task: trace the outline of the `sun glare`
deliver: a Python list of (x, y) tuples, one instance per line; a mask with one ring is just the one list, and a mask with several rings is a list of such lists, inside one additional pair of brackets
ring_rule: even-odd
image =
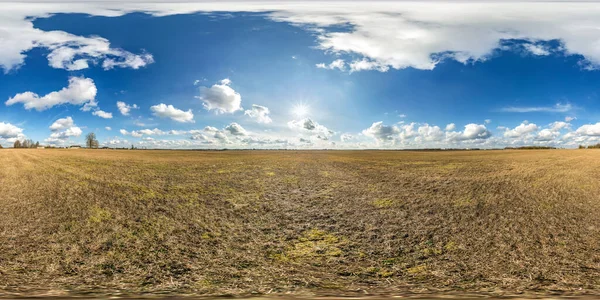
[(294, 106), (292, 110), (292, 114), (297, 117), (303, 117), (309, 114), (309, 107), (306, 105), (302, 103), (295, 105)]

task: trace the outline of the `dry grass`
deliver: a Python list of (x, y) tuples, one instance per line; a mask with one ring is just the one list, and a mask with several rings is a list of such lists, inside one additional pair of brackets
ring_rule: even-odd
[(600, 152), (589, 150), (439, 152), (255, 151), (233, 152), (38, 150), (1, 150), (0, 161), (0, 294), (30, 294), (42, 291), (77, 293), (162, 293), (207, 295), (265, 293), (382, 293), (438, 291), (501, 292), (523, 291), (597, 293), (600, 287)]

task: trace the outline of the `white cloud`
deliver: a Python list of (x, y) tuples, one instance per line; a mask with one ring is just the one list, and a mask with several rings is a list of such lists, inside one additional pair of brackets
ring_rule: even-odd
[(103, 61), (102, 67), (106, 70), (112, 69), (116, 67), (138, 69), (154, 62), (153, 55), (146, 53), (140, 55), (136, 55), (125, 51), (121, 51), (117, 52), (120, 59), (108, 58)]
[(504, 133), (504, 137), (511, 138), (518, 138), (536, 131), (539, 129), (537, 125), (533, 123), (523, 123), (512, 129), (506, 130)]
[(229, 124), (228, 126), (224, 128), (227, 131), (231, 134), (237, 136), (243, 136), (247, 135), (247, 133), (245, 129), (240, 125), (239, 124), (234, 122), (234, 123)]
[(57, 132), (51, 133), (50, 138), (50, 140), (55, 139), (66, 139), (70, 137), (78, 137), (82, 134), (82, 130), (78, 127), (74, 126), (69, 128), (64, 131)]
[(539, 131), (537, 135), (536, 140), (541, 141), (551, 141), (557, 138), (560, 134), (558, 131), (554, 131), (550, 129), (544, 129), (540, 131)]
[[(364, 57), (354, 61), (365, 66), (354, 68), (360, 70), (378, 69), (384, 71), (386, 66), (398, 69), (409, 67), (428, 70), (434, 68), (442, 59), (453, 59), (463, 63), (486, 60), (493, 50), (499, 47), (501, 40), (517, 39), (529, 41), (525, 49), (536, 55), (545, 55), (547, 51), (538, 41), (560, 39), (567, 54), (581, 54), (589, 61), (596, 64), (600, 61), (600, 51), (589, 44), (600, 40), (600, 34), (583, 28), (594, 28), (600, 25), (594, 18), (600, 12), (600, 8), (591, 3), (493, 2), (427, 2), (423, 3), (398, 1), (373, 4), (365, 2), (341, 3), (337, 5), (308, 7), (279, 11), (273, 13), (275, 19), (301, 24), (310, 24), (319, 27), (319, 44), (322, 49), (336, 53), (347, 53)], [(325, 26), (351, 24), (352, 30), (335, 32), (326, 30)]]
[(360, 60), (355, 60), (350, 63), (349, 64), (351, 73), (352, 72), (362, 71), (369, 70), (376, 70), (382, 72), (386, 72), (389, 70), (389, 66), (384, 63), (364, 59)]
[(73, 127), (74, 123), (73, 119), (69, 115), (69, 117), (59, 119), (54, 122), (49, 128), (52, 131), (59, 131), (64, 130), (68, 128)]
[(523, 46), (525, 49), (526, 50), (532, 54), (538, 56), (545, 56), (550, 54), (550, 52), (546, 46), (539, 44), (524, 44)]
[(112, 128), (108, 126), (107, 127), (106, 125), (105, 130), (110, 131), (112, 130)]
[[(115, 2), (77, 3), (67, 5), (18, 3), (4, 5), (0, 19), (0, 28), (4, 28), (3, 46), (0, 52), (0, 64), (7, 70), (22, 64), (28, 51), (36, 47), (46, 47), (52, 52), (49, 58), (51, 65), (74, 70), (83, 68), (101, 61), (105, 68), (116, 66), (139, 67), (152, 61), (151, 57), (146, 54), (138, 55), (111, 47), (108, 41), (100, 37), (82, 37), (59, 31), (44, 31), (34, 28), (31, 20), (60, 12), (74, 12), (106, 16), (119, 16), (129, 12), (147, 12), (159, 16), (207, 11), (238, 11), (265, 12), (269, 18), (313, 29), (317, 36), (318, 48), (328, 52), (353, 57), (349, 63), (353, 70), (377, 70), (384, 71), (390, 68), (400, 69), (410, 67), (427, 70), (433, 69), (441, 60), (452, 59), (462, 63), (485, 61), (494, 50), (500, 47), (501, 41), (513, 39), (525, 41), (527, 51), (537, 55), (542, 55), (551, 50), (544, 49), (543, 41), (560, 40), (565, 54), (580, 54), (594, 69), (600, 62), (600, 49), (596, 46), (600, 41), (600, 32), (591, 29), (600, 27), (600, 7), (594, 2), (463, 2), (390, 2), (348, 1), (330, 2), (325, 5), (309, 2), (294, 3), (284, 2), (227, 2), (208, 1), (197, 3), (120, 3)], [(348, 25), (349, 30), (337, 31), (333, 25)]]
[(206, 132), (211, 132), (213, 133), (219, 131), (219, 129), (215, 127), (210, 126), (206, 126), (203, 130)]
[(20, 128), (10, 123), (0, 122), (0, 138), (5, 139), (14, 138), (18, 138), (22, 136), (23, 136), (23, 129)]
[(101, 4), (93, 5), (69, 5), (69, 7), (49, 3), (37, 4), (15, 4), (3, 4), (3, 8), (0, 14), (0, 28), (2, 28), (2, 49), (0, 49), (0, 67), (6, 72), (16, 69), (24, 63), (27, 53), (34, 48), (43, 48), (49, 52), (47, 56), (48, 63), (51, 67), (73, 71), (87, 68), (91, 65), (102, 63), (103, 68), (122, 67), (138, 68), (153, 62), (152, 55), (148, 54), (137, 55), (122, 49), (112, 48), (108, 39), (96, 36), (84, 37), (57, 30), (45, 31), (34, 27), (32, 22), (35, 18), (48, 16), (54, 13), (67, 12), (88, 12), (92, 14), (102, 14)]
[(478, 140), (487, 139), (491, 137), (491, 132), (487, 129), (485, 125), (471, 123), (466, 125), (464, 131), (460, 132), (456, 132), (454, 131), (446, 133), (446, 137), (448, 141), (459, 141)]
[[(341, 149), (374, 148), (402, 149), (419, 148), (502, 148), (506, 146), (514, 147), (532, 145), (575, 147), (580, 144), (600, 143), (600, 123), (583, 126), (576, 131), (572, 131), (568, 123), (559, 121), (542, 128), (533, 123), (525, 122), (513, 128), (499, 127), (503, 134), (494, 137), (484, 124), (467, 124), (462, 131), (446, 130), (438, 126), (424, 123), (385, 125), (381, 122), (376, 122), (362, 132), (341, 134), (338, 139), (332, 139), (335, 133), (312, 120), (308, 119), (289, 121), (288, 126), (291, 131), (282, 130), (276, 131), (270, 130), (258, 132), (249, 132), (237, 123), (231, 123), (222, 129), (211, 126), (207, 126), (202, 129), (178, 130), (145, 129), (130, 131), (120, 129), (122, 135), (140, 138), (137, 145), (152, 148), (218, 148), (222, 147), (233, 148), (294, 148), (313, 149), (334, 148)], [(186, 136), (185, 141), (172, 139), (173, 136)], [(63, 126), (55, 126), (59, 129), (71, 125), (70, 121)]]
[(45, 110), (57, 105), (67, 104), (78, 105), (84, 105), (83, 110), (89, 110), (89, 108), (96, 106), (95, 97), (96, 97), (97, 89), (92, 79), (81, 77), (69, 77), (69, 85), (59, 91), (52, 92), (42, 97), (30, 91), (18, 94), (6, 101), (5, 104), (8, 106), (19, 103), (22, 103), (27, 110), (34, 109), (41, 111)]
[(571, 128), (571, 124), (566, 122), (558, 121), (550, 124), (550, 130), (553, 131), (559, 131), (563, 129), (569, 129)]
[(419, 141), (434, 142), (438, 142), (443, 140), (445, 136), (443, 131), (442, 131), (440, 127), (436, 126), (430, 126), (429, 124), (425, 124), (425, 125), (419, 127), (417, 131), (419, 135)]
[(222, 79), (220, 84), (216, 84), (209, 88), (207, 87), (200, 87), (200, 99), (202, 100), (204, 108), (209, 111), (214, 110), (219, 114), (226, 113), (233, 113), (239, 110), (242, 110), (241, 103), (241, 95), (230, 87), (231, 81), (228, 79)]
[(121, 129), (120, 132), (121, 134), (127, 136), (127, 135), (135, 137), (141, 137), (145, 135), (166, 135), (167, 133), (157, 128), (153, 128), (155, 129), (146, 129), (136, 130), (129, 132), (125, 129)]
[(400, 133), (400, 129), (396, 126), (390, 126), (384, 125), (382, 121), (374, 123), (368, 128), (361, 132), (366, 136), (372, 137), (379, 141), (390, 141), (394, 140), (395, 136)]
[(355, 139), (355, 136), (351, 134), (343, 134), (340, 136), (340, 140), (343, 142), (345, 142), (350, 141)]
[(529, 113), (527, 112), (568, 112), (572, 110), (573, 108), (571, 104), (562, 104), (558, 103), (553, 106), (549, 106), (543, 107), (545, 106), (529, 107), (506, 107), (501, 109), (502, 112)]
[(593, 124), (589, 124), (583, 125), (576, 130), (576, 133), (581, 135), (590, 136), (600, 136), (600, 121), (599, 123)]
[(214, 133), (214, 138), (218, 140), (219, 142), (224, 143), (231, 143), (225, 134), (219, 131), (218, 131)]
[(570, 122), (577, 119), (576, 117), (567, 116), (566, 118), (565, 116), (565, 121), (568, 122)]
[(125, 116), (129, 116), (131, 110), (134, 109), (138, 109), (138, 107), (136, 104), (130, 105), (129, 105), (126, 103), (121, 101), (117, 101), (117, 106), (121, 114)]
[(50, 136), (44, 140), (46, 142), (54, 144), (59, 144), (64, 142), (71, 137), (79, 137), (82, 133), (81, 128), (76, 126), (72, 118), (73, 117), (67, 117), (56, 120), (53, 124), (48, 127), (52, 132)]
[(449, 123), (451, 124), (447, 124), (445, 128), (446, 131), (452, 131), (456, 129), (456, 125), (453, 123)]
[(485, 119), (484, 122), (484, 124), (490, 124), (491, 123), (491, 119)]
[(417, 124), (413, 122), (409, 124), (407, 124), (399, 125), (399, 130), (400, 130), (398, 138), (405, 143), (408, 140), (418, 136), (419, 134), (418, 127), (416, 130), (415, 128)]
[(106, 112), (101, 110), (97, 110), (92, 113), (92, 114), (99, 117), (106, 119), (112, 119), (112, 113)]
[(287, 123), (289, 128), (295, 131), (313, 136), (322, 140), (327, 139), (332, 136), (334, 132), (326, 127), (316, 122), (309, 118), (305, 118), (300, 120), (292, 120)]
[(269, 117), (270, 111), (267, 107), (254, 104), (253, 103), (252, 108), (253, 109), (247, 110), (245, 110), (244, 114), (256, 120), (256, 122), (260, 123), (267, 124), (272, 122), (272, 119)]
[(327, 65), (323, 63), (316, 64), (316, 67), (319, 68), (328, 69), (330, 70), (337, 69), (342, 71), (345, 70), (345, 62), (341, 59), (337, 59)]
[(152, 106), (150, 109), (153, 111), (153, 115), (163, 118), (169, 118), (175, 121), (183, 123), (194, 123), (194, 116), (191, 109), (187, 111), (180, 110), (176, 108), (172, 105), (168, 105), (161, 103), (162, 104)]
[(193, 140), (206, 141), (210, 141), (208, 137), (206, 135), (202, 134), (195, 134), (190, 137)]

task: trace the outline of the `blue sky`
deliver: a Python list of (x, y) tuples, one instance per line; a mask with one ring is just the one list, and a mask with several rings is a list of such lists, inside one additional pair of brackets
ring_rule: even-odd
[[(24, 4), (8, 5), (0, 11), (0, 28), (6, 28), (6, 47), (0, 51), (0, 95), (0, 145), (9, 146), (17, 139), (29, 139), (59, 146), (82, 144), (86, 133), (95, 132), (101, 144), (112, 147), (131, 146), (154, 148), (355, 148), (492, 147), (531, 145), (569, 147), (600, 142), (599, 86), (600, 78), (600, 33), (592, 30), (599, 22), (600, 9), (591, 3), (467, 3), (433, 2), (425, 4), (387, 2), (372, 6), (365, 2), (320, 4), (305, 1), (301, 5), (266, 3), (252, 5), (242, 2), (165, 5), (139, 2), (134, 6), (106, 3), (64, 5), (50, 2), (43, 5)], [(525, 8), (526, 13), (516, 12), (515, 7)]]

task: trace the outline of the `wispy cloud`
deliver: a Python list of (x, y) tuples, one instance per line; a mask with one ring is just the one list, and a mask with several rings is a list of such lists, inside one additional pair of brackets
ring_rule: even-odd
[(569, 103), (563, 104), (558, 103), (553, 106), (546, 106), (524, 107), (514, 107), (514, 106), (502, 108), (500, 111), (503, 112), (527, 113), (530, 112), (567, 112), (571, 111), (574, 107)]

